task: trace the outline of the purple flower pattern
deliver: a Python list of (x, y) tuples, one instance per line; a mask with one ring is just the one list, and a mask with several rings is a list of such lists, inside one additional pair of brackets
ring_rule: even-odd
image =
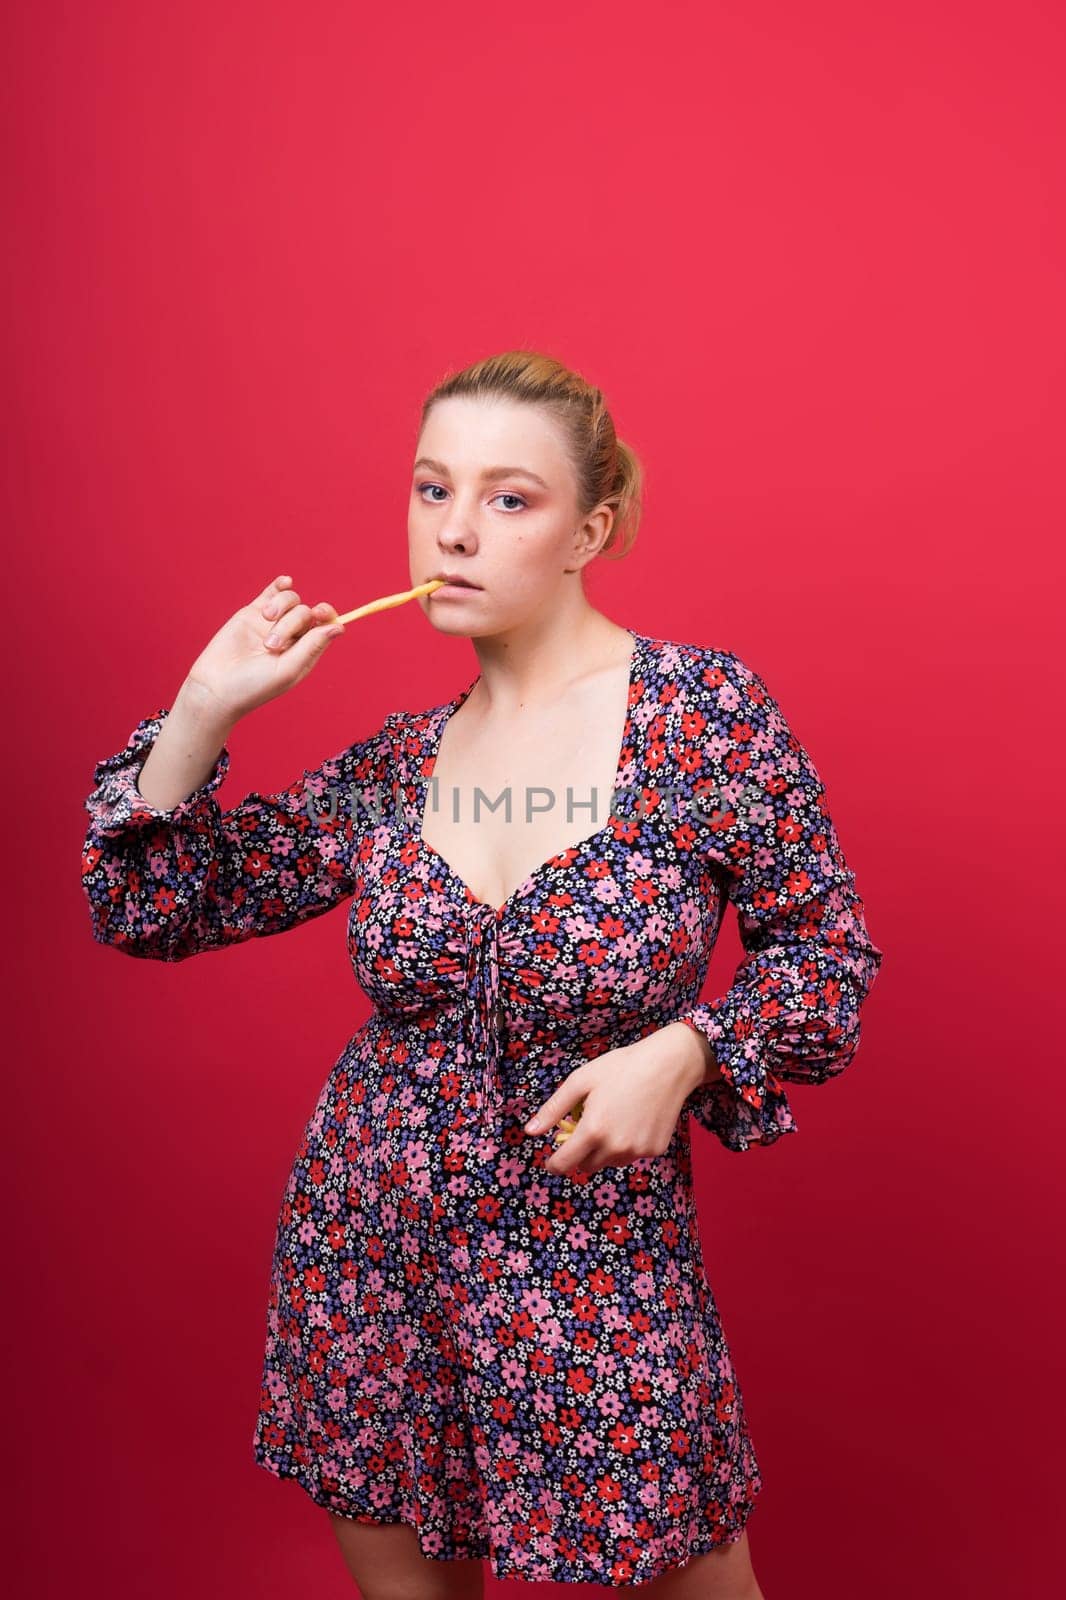
[[(136, 778), (168, 709), (140, 721), (124, 749), (96, 764), (82, 867), (94, 938), (130, 956), (171, 961), (282, 931), (348, 901), (347, 943), (354, 974), (374, 1007), (334, 1064), (305, 1126), (284, 1192), (273, 1250), (254, 1460), (275, 1476), (295, 1480), (318, 1505), (366, 1522), (408, 1522), (431, 1559), (486, 1558), (497, 1577), (638, 1586), (741, 1534), (762, 1485), (736, 1374), (702, 1258), (692, 1180), (688, 1112), (732, 1152), (796, 1131), (785, 1083), (820, 1083), (844, 1069), (858, 1049), (860, 1006), (881, 965), (814, 766), (761, 678), (729, 650), (630, 633), (634, 643), (616, 792), (628, 798), (597, 831), (532, 871), (499, 908), (480, 901), (420, 834), (427, 788), (445, 724), (475, 685), (426, 712), (391, 712), (380, 727), (276, 795), (251, 794), (226, 811), (215, 794), (229, 767), (227, 748), (202, 786), (166, 813), (141, 797)], [(710, 1038), (719, 1073), (688, 1096), (664, 1154), (578, 1176), (546, 1172), (551, 1136), (525, 1136), (523, 1121), (576, 1065), (680, 1019)], [(727, 901), (735, 903), (745, 955), (728, 993), (710, 1004), (698, 1001)]]

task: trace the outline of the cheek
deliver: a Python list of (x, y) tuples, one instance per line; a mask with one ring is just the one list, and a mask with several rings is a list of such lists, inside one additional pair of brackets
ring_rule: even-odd
[(517, 574), (521, 574), (523, 581), (536, 588), (550, 588), (559, 582), (570, 562), (571, 551), (554, 533), (541, 535), (530, 530), (515, 536), (508, 546), (508, 566)]
[(412, 553), (424, 551), (435, 542), (432, 527), (424, 507), (412, 502), (408, 512), (408, 535), (409, 547)]

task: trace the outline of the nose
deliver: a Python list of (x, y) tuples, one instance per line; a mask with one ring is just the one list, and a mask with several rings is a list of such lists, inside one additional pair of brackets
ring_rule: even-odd
[(438, 544), (443, 554), (453, 550), (468, 552), (475, 542), (473, 531), (461, 519), (453, 517), (448, 524), (438, 530)]
[(453, 489), (449, 503), (435, 506), (434, 529), (439, 546), (443, 551), (468, 548), (477, 539), (477, 522), (479, 506), (479, 496), (476, 490), (468, 494)]

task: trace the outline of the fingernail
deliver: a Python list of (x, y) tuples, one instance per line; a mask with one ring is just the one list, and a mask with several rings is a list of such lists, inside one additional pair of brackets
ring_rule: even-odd
[(525, 1125), (525, 1131), (530, 1132), (537, 1131), (540, 1125), (539, 1120), (535, 1117), (529, 1120)]
[(266, 639), (265, 643), (268, 647), (277, 645), (279, 641), (279, 635), (273, 631)]

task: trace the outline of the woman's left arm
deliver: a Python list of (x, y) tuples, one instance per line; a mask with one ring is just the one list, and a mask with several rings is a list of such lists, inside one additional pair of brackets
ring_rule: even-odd
[(626, 1057), (625, 1072), (603, 1056), (576, 1069), (551, 1095), (528, 1128), (539, 1133), (602, 1081), (598, 1107), (583, 1116), (545, 1166), (550, 1171), (594, 1170), (665, 1149), (680, 1117), (689, 1111), (731, 1151), (769, 1144), (796, 1129), (783, 1082), (821, 1083), (845, 1069), (859, 1048), (860, 1008), (884, 957), (869, 935), (853, 874), (844, 857), (818, 771), (762, 679), (730, 651), (706, 649), (688, 669), (677, 754), (684, 810), (674, 836), (680, 846), (700, 853), (714, 873), (725, 877), (745, 955), (726, 994), (709, 1003), (694, 1003), (661, 1028), (608, 1055)]
[(682, 1104), (729, 1148), (740, 1152), (755, 1144), (768, 1144), (796, 1128), (782, 1082), (819, 1084), (841, 1072), (854, 1058), (860, 1039), (860, 1007), (882, 964), (883, 952), (871, 941), (853, 873), (845, 859), (818, 770), (761, 677), (728, 651), (709, 651), (700, 676), (699, 697), (685, 720), (693, 775), (690, 809), (698, 847), (725, 872), (745, 955), (726, 994), (711, 1003), (695, 1003), (677, 1017), (706, 1040), (704, 1074)]

